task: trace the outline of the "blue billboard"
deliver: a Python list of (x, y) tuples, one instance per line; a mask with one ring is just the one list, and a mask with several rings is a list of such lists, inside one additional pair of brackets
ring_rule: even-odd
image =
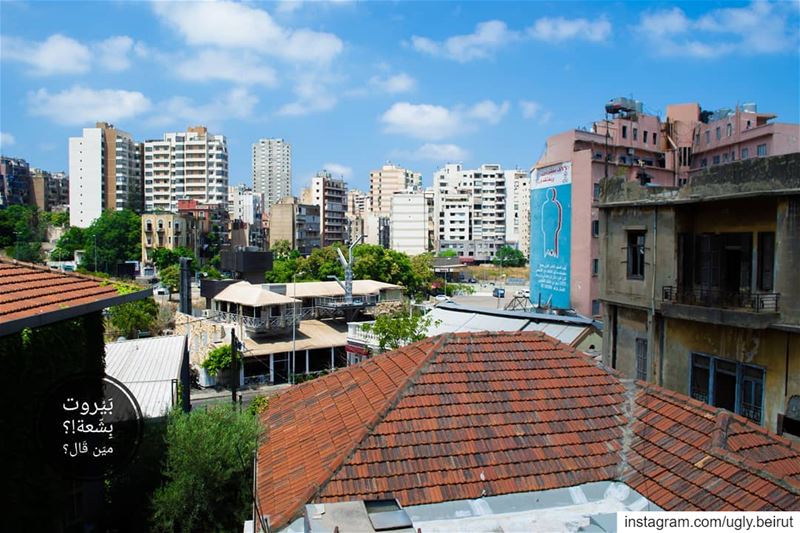
[(530, 298), (533, 304), (555, 308), (570, 309), (570, 252), (571, 230), (571, 161), (533, 170), (531, 178), (530, 205), (531, 220), (530, 233), (530, 265), (531, 271)]

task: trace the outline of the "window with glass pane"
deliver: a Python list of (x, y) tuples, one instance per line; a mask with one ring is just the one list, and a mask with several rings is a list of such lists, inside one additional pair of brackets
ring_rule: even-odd
[(646, 381), (647, 379), (647, 340), (645, 339), (637, 338), (635, 342), (636, 364), (636, 379)]
[(714, 359), (714, 366), (713, 405), (719, 407), (726, 409), (732, 412), (736, 412), (736, 394), (737, 372), (736, 363), (719, 359)]
[(631, 279), (643, 279), (645, 266), (645, 232), (641, 231), (628, 231), (627, 242), (627, 277)]
[(762, 369), (743, 365), (742, 378), (740, 394), (741, 403), (740, 410), (740, 414), (752, 420), (757, 423), (761, 424), (762, 414), (762, 404), (764, 373)]
[(710, 360), (709, 357), (697, 354), (692, 354), (691, 385), (690, 396), (702, 402), (709, 403)]

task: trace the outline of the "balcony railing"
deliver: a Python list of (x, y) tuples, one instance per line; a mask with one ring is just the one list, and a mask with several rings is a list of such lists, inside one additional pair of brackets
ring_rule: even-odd
[(374, 320), (370, 322), (358, 322), (348, 323), (348, 332), (347, 337), (348, 341), (358, 342), (369, 346), (378, 347), (380, 343), (379, 339), (373, 332), (365, 330), (363, 326), (367, 324), (374, 324)]
[(665, 285), (662, 289), (662, 301), (691, 305), (749, 310), (755, 312), (778, 312), (779, 293), (752, 293), (748, 291), (729, 291), (713, 288), (696, 287), (686, 288)]

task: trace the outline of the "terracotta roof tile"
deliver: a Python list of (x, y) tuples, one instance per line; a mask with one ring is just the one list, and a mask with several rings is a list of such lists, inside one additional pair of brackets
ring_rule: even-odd
[(115, 287), (100, 279), (73, 273), (62, 273), (42, 266), (0, 259), (0, 323), (31, 317), (99, 301), (118, 296)]
[(727, 418), (720, 410), (648, 384), (624, 382), (582, 354), (538, 332), (452, 334), (422, 341), (291, 389), (273, 400), (263, 418), (267, 436), (258, 453), (257, 483), (260, 508), (278, 528), (299, 515), (305, 502), (396, 497), (404, 506), (570, 486), (593, 481), (621, 479), (662, 508), (684, 510), (763, 510), (796, 508), (800, 503), (800, 489), (793, 482), (800, 465), (797, 448), (740, 417)]

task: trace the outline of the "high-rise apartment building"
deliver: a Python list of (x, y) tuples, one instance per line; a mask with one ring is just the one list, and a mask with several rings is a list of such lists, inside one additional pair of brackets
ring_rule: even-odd
[(345, 215), (347, 186), (343, 180), (333, 178), (329, 172), (324, 170), (317, 173), (313, 180), (311, 186), (301, 197), (310, 199), (310, 202), (303, 201), (320, 207), (321, 233), (321, 246), (326, 246), (339, 242), (348, 242), (347, 229)]
[(434, 239), (433, 226), (434, 198), (433, 189), (426, 190), (416, 189), (395, 193), (392, 197), (392, 204), (390, 220), (390, 227), (391, 249), (411, 255), (416, 255), (426, 252), (431, 251)]
[(394, 193), (403, 191), (413, 187), (419, 187), (421, 184), (421, 174), (392, 164), (385, 164), (381, 169), (370, 172), (370, 211), (381, 216), (388, 217), (391, 211), (392, 197)]
[(205, 126), (189, 127), (186, 132), (165, 133), (162, 140), (149, 140), (144, 142), (144, 158), (145, 208), (146, 212), (161, 211), (178, 212), (178, 200), (195, 200), (203, 204), (227, 204), (229, 174), (227, 142), (225, 136), (209, 134)]
[(529, 230), (530, 218), (529, 212), (530, 208), (529, 203), (530, 175), (528, 171), (514, 170), (505, 171), (506, 184), (508, 196), (506, 220), (506, 243), (523, 251), (529, 250), (529, 242), (525, 243), (522, 233), (526, 233), (529, 240), (529, 231), (525, 232), (525, 227)]
[(434, 221), (438, 250), (452, 249), (461, 257), (476, 261), (492, 261), (497, 251), (506, 243), (506, 176), (499, 164), (485, 164), (474, 170), (464, 170), (460, 164), (448, 164), (434, 174)]
[(12, 158), (3, 156), (0, 160), (0, 206), (6, 206), (16, 204), (27, 204), (30, 200), (31, 178), (30, 166), (26, 160), (17, 158)]
[(238, 186), (228, 186), (228, 197), (227, 208), (230, 220), (238, 220), (250, 224), (260, 223), (264, 206), (264, 198), (262, 194), (253, 191), (248, 187), (240, 183)]
[(367, 226), (366, 219), (369, 213), (370, 199), (368, 194), (356, 189), (352, 189), (347, 192), (346, 218), (347, 226), (347, 231), (350, 241), (352, 242), (362, 235), (366, 235)]
[(138, 212), (142, 212), (142, 145), (135, 142), (129, 133), (117, 129), (111, 124), (99, 121), (94, 128), (84, 128), (82, 137), (70, 137), (69, 142), (70, 210), (70, 225), (87, 228), (105, 210), (111, 209), (120, 210), (127, 208)]
[(271, 207), (281, 199), (292, 195), (291, 145), (283, 139), (277, 138), (261, 139), (252, 145), (252, 168), (253, 188), (255, 192), (263, 194), (265, 212), (269, 212)]

